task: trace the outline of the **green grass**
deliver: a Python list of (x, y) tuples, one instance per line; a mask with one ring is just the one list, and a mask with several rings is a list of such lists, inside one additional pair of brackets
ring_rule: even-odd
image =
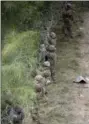
[(31, 72), (32, 72), (35, 67), (36, 69), (37, 57), (37, 53), (39, 42), (39, 32), (35, 31), (28, 31), (20, 33), (15, 31), (13, 31), (9, 32), (6, 36), (4, 40), (4, 46), (2, 50), (2, 100), (4, 100), (4, 95), (10, 93), (11, 96), (9, 96), (8, 99), (11, 97), (13, 102), (20, 104), (22, 106), (26, 107), (32, 103), (32, 99), (36, 98), (35, 97), (34, 86), (34, 80), (31, 76)]

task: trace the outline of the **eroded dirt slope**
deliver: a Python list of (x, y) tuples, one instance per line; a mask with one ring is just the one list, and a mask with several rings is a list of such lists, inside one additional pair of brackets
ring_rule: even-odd
[(85, 13), (84, 18), (84, 25), (83, 23), (84, 31), (84, 37), (80, 39), (81, 38), (76, 39), (76, 38), (69, 40), (65, 38), (66, 39), (60, 39), (60, 35), (61, 35), (58, 30), (59, 29), (56, 30), (57, 36), (57, 64), (56, 68), (57, 78), (57, 83), (52, 85), (48, 86), (48, 92), (49, 90), (48, 97), (48, 104), (43, 104), (43, 102), (40, 106), (40, 112), (41, 120), (43, 124), (89, 124), (89, 89), (87, 86), (75, 84), (74, 85), (73, 81), (76, 77), (77, 76), (81, 75), (85, 75), (89, 76), (89, 13)]

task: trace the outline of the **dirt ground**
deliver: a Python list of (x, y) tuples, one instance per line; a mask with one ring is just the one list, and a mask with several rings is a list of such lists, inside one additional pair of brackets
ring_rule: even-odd
[[(76, 96), (75, 97), (75, 102), (76, 100), (75, 105), (75, 113), (77, 117), (76, 116), (76, 120), (75, 122), (79, 124), (89, 124), (89, 94), (88, 96), (89, 92), (89, 83), (88, 85), (82, 86), (82, 89), (80, 86), (78, 92), (79, 92), (79, 96), (77, 92)], [(89, 69), (88, 71), (89, 67), (89, 12), (87, 13), (85, 13), (84, 16), (84, 22), (83, 26), (84, 30), (84, 36), (81, 40), (80, 38), (79, 45), (80, 47), (79, 48), (81, 56), (79, 59), (79, 64), (81, 72), (81, 75), (88, 76), (89, 78)]]
[(48, 103), (41, 103), (40, 106), (40, 118), (42, 122), (42, 124), (89, 124), (89, 89), (88, 85), (81, 85), (73, 83), (73, 81), (77, 76), (81, 75), (85, 76), (89, 76), (89, 34), (89, 12), (84, 14), (84, 22), (83, 26), (84, 30), (84, 37), (80, 38), (67, 39), (61, 38), (60, 37), (61, 34), (59, 33), (58, 29), (56, 30), (57, 36), (57, 64), (56, 69), (57, 83), (52, 85), (48, 86)]

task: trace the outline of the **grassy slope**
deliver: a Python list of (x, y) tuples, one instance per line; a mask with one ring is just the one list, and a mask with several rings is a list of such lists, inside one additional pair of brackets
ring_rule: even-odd
[(10, 99), (15, 103), (19, 104), (24, 107), (25, 111), (29, 110), (29, 104), (30, 106), (32, 102), (31, 100), (36, 97), (35, 96), (34, 89), (33, 90), (34, 85), (33, 84), (34, 80), (31, 76), (31, 74), (32, 70), (36, 67), (37, 57), (36, 57), (39, 41), (39, 32), (35, 31), (29, 31), (20, 33), (15, 31), (12, 31), (7, 34), (4, 40), (4, 47), (2, 50), (2, 102), (5, 98), (4, 97), (9, 95), (8, 99)]

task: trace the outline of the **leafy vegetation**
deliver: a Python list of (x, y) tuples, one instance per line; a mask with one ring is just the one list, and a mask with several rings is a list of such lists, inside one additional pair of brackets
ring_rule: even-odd
[[(39, 1), (35, 2), (37, 1), (21, 1), (23, 2), (17, 1), (2, 1), (1, 6), (2, 26), (2, 109), (6, 98), (7, 99), (9, 99), (15, 104), (19, 104), (26, 107), (26, 106), (30, 104), (32, 99), (35, 98), (34, 85), (34, 80), (32, 76), (31, 75), (32, 71), (37, 67), (37, 55), (40, 38), (40, 33), (38, 29), (41, 25), (42, 21), (42, 18), (47, 11), (47, 9), (50, 5), (50, 2)], [(48, 3), (48, 7), (47, 5)]]
[(11, 95), (12, 93), (12, 98), (16, 99), (15, 100), (15, 104), (17, 102), (22, 105), (29, 103), (32, 98), (35, 94), (33, 88), (34, 81), (31, 75), (32, 70), (36, 67), (37, 57), (36, 59), (37, 53), (37, 51), (39, 43), (39, 33), (36, 31), (29, 31), (20, 33), (16, 33), (15, 30), (13, 35), (13, 33), (6, 36), (5, 39), (5, 43), (4, 47), (2, 51), (2, 95), (6, 92), (8, 93), (9, 91)]

